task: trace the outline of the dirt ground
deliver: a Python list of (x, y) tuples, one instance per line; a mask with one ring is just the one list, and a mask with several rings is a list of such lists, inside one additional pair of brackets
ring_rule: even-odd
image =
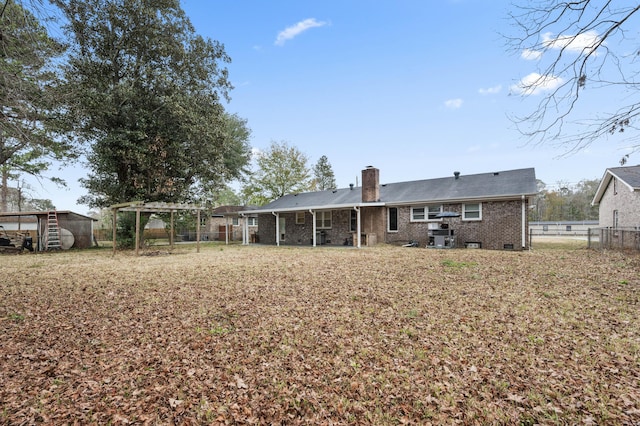
[(112, 255), (108, 249), (0, 257), (0, 424), (402, 424), (640, 424), (640, 255), (633, 253), (597, 252), (580, 248), (540, 248), (525, 252), (387, 247), (355, 248), (226, 246), (206, 244), (198, 254), (193, 247), (181, 246), (171, 253), (160, 247), (137, 258), (129, 252)]

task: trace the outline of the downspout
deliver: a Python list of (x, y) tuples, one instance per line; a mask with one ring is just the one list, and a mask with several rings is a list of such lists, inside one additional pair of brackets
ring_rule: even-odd
[(279, 214), (275, 212), (271, 212), (273, 213), (271, 214), (275, 216), (276, 224), (275, 228), (276, 230), (276, 245), (278, 246), (280, 245), (279, 234)]
[(316, 212), (310, 209), (309, 210), (309, 211), (312, 215), (312, 220), (313, 224), (312, 229), (313, 247), (316, 247), (317, 243), (316, 238)]
[(521, 195), (522, 223), (522, 248), (524, 249), (526, 246), (526, 239), (527, 235), (526, 228), (526, 204), (525, 199), (526, 201), (525, 195)]
[(354, 209), (357, 213), (357, 223), (356, 232), (357, 244), (357, 248), (361, 248), (361, 212), (359, 207), (355, 206), (354, 205)]

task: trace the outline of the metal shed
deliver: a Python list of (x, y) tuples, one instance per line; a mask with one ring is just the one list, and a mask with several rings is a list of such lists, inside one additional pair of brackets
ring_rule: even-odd
[[(51, 212), (47, 211), (28, 211), (24, 212), (6, 212), (0, 213), (0, 223), (8, 233), (20, 232), (29, 236), (34, 240), (34, 247), (36, 251), (44, 251), (46, 248), (45, 242), (48, 225), (48, 218)], [(71, 248), (75, 248), (82, 249), (91, 247), (93, 243), (93, 225), (97, 220), (88, 216), (69, 211), (56, 211), (57, 219), (59, 227), (72, 235), (72, 244), (61, 247), (66, 249)]]

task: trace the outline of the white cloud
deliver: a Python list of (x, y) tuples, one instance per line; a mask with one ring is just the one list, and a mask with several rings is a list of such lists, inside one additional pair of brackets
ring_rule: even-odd
[(291, 40), (305, 31), (315, 27), (322, 27), (328, 25), (328, 23), (323, 21), (318, 21), (314, 18), (309, 18), (290, 26), (278, 33), (275, 43), (277, 45), (282, 46), (287, 40)]
[(541, 37), (543, 38), (542, 43), (546, 48), (555, 49), (563, 49), (579, 53), (593, 49), (601, 42), (601, 38), (596, 31), (589, 31), (576, 35), (564, 35), (553, 38), (551, 33), (546, 33)]
[(501, 85), (497, 85), (492, 87), (491, 87), (484, 89), (485, 88), (481, 88), (477, 91), (481, 94), (484, 95), (496, 94), (500, 92), (502, 88), (502, 86)]
[(563, 83), (563, 79), (561, 77), (551, 76), (544, 76), (534, 72), (524, 77), (516, 84), (510, 87), (511, 91), (521, 95), (536, 95), (546, 91), (550, 91), (555, 89)]
[(541, 58), (543, 52), (538, 50), (526, 49), (524, 49), (520, 57), (526, 60), (537, 60)]
[(444, 102), (446, 108), (453, 109), (457, 109), (461, 107), (463, 103), (463, 100), (459, 98), (455, 99), (446, 100), (445, 103)]

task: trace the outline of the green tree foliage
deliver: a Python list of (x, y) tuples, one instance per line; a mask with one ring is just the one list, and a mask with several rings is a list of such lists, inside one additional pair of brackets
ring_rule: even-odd
[[(240, 172), (237, 176), (238, 180), (244, 181), (246, 175), (250, 173), (249, 165), (251, 158), (251, 148), (248, 143), (251, 135), (251, 131), (248, 126), (246, 119), (241, 118), (236, 114), (231, 114), (225, 113), (223, 117), (223, 126), (224, 136), (228, 142), (224, 147), (223, 157), (226, 167), (231, 170), (237, 170)], [(203, 205), (215, 206), (232, 204), (237, 205), (241, 202), (238, 195), (234, 193), (225, 180), (211, 181), (198, 183), (193, 200)]]
[[(640, 4), (633, 2), (579, 0), (575, 1), (554, 0), (516, 1), (510, 18), (516, 29), (516, 33), (507, 37), (511, 47), (525, 59), (535, 59), (538, 69), (523, 80), (517, 91), (526, 96), (544, 94), (531, 113), (516, 119), (523, 133), (538, 142), (546, 143), (550, 141), (563, 144), (571, 151), (581, 150), (604, 136), (623, 133), (631, 140), (637, 142), (639, 134), (627, 130), (637, 130), (637, 120), (640, 114), (638, 70), (638, 27), (640, 23)], [(590, 97), (588, 91), (596, 91), (610, 99), (616, 100), (613, 107), (603, 106), (603, 110), (584, 116), (585, 112), (580, 107), (584, 100)], [(640, 146), (636, 143), (632, 146), (637, 150)]]
[(258, 154), (256, 160), (258, 169), (244, 186), (242, 192), (246, 203), (259, 206), (267, 203), (285, 195), (309, 191), (312, 187), (311, 173), (307, 165), (308, 157), (296, 148), (283, 141), (281, 142), (272, 141), (269, 149), (265, 152)]
[(3, 192), (6, 191), (6, 195), (3, 195), (3, 203), (7, 206), (5, 210), (9, 212), (24, 211), (43, 211), (54, 210), (55, 208), (50, 199), (37, 199), (32, 197), (32, 187), (23, 181), (22, 182), (18, 181), (15, 187), (10, 188), (6, 187), (2, 188)]
[[(0, 191), (0, 210), (6, 210), (9, 178), (18, 179), (19, 175), (25, 173), (40, 177), (49, 168), (51, 159), (61, 161), (75, 158), (77, 154), (70, 143), (56, 132), (55, 112), (60, 108), (61, 100), (55, 89), (59, 80), (52, 63), (64, 52), (64, 47), (48, 35), (47, 31), (30, 11), (10, 0), (0, 3), (0, 107), (0, 167), (2, 167), (2, 191)], [(64, 183), (60, 178), (49, 178), (58, 183)]]
[(557, 189), (549, 190), (543, 182), (538, 182), (540, 191), (534, 202), (534, 207), (530, 212), (529, 220), (534, 221), (573, 221), (594, 220), (598, 220), (598, 208), (591, 205), (599, 184), (600, 180), (582, 180), (577, 185), (572, 185), (562, 182), (558, 182)]
[(327, 190), (335, 189), (337, 186), (334, 173), (330, 163), (329, 162), (327, 157), (324, 155), (319, 158), (318, 162), (314, 165), (313, 170), (314, 181), (315, 185), (315, 189), (320, 191)]
[(68, 91), (75, 93), (74, 102), (69, 105), (67, 123), (76, 136), (91, 146), (87, 156), (90, 173), (82, 182), (89, 194), (80, 201), (95, 208), (132, 200), (179, 202), (193, 201), (202, 190), (220, 187), (228, 181), (240, 178), (250, 158), (246, 122), (237, 117), (225, 114), (221, 103), (232, 87), (228, 80), (227, 70), (219, 64), (231, 61), (221, 44), (198, 36), (180, 6), (179, 0), (55, 0), (69, 22), (65, 29), (72, 40), (70, 56), (65, 69)]

